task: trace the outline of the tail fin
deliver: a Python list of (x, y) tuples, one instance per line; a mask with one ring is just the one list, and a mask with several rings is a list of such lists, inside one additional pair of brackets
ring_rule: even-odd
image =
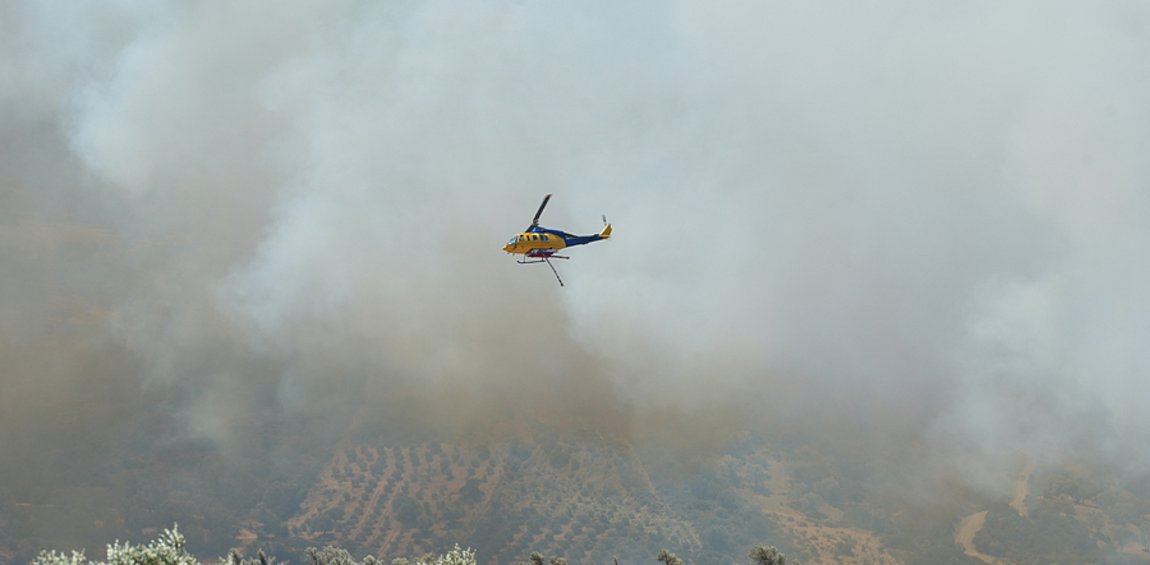
[(601, 231), (598, 236), (602, 239), (607, 239), (611, 236), (612, 228), (610, 224), (607, 224)]

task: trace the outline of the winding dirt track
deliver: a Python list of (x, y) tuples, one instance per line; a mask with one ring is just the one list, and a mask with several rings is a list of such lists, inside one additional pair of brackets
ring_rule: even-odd
[[(964, 517), (955, 531), (954, 541), (963, 548), (964, 554), (988, 564), (998, 564), (1004, 561), (980, 552), (974, 545), (974, 538), (984, 525), (988, 511), (980, 511)], [(1033, 471), (1033, 463), (1028, 461), (1021, 473), (1015, 481), (1012, 500), (1009, 504), (1020, 516), (1027, 517), (1029, 512), (1025, 502), (1029, 494), (1029, 481)]]
[(1009, 505), (1016, 510), (1021, 517), (1028, 517), (1028, 508), (1026, 505), (1026, 499), (1029, 494), (1029, 488), (1028, 484), (1034, 468), (1033, 462), (1028, 461), (1024, 468), (1020, 477), (1016, 480), (1014, 488), (1014, 495)]
[(994, 557), (979, 552), (974, 545), (973, 541), (978, 532), (983, 526), (987, 517), (988, 511), (982, 511), (970, 515), (963, 518), (955, 532), (955, 542), (963, 547), (964, 554), (970, 557), (978, 559), (983, 562), (992, 565), (998, 562)]

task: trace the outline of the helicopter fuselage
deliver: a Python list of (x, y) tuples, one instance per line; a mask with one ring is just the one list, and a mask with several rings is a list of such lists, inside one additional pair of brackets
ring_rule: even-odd
[(556, 250), (566, 248), (567, 244), (565, 240), (561, 235), (544, 231), (533, 231), (520, 233), (510, 239), (503, 248), (506, 252), (517, 254), (527, 254), (534, 251), (547, 250)]

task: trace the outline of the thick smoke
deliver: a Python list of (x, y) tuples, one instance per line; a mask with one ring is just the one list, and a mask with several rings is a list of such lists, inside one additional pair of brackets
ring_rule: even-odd
[[(1089, 455), (1142, 474), (1148, 433), (1150, 270), (1142, 256), (1150, 241), (1149, 11), (1135, 2), (971, 2), (945, 7), (912, 2), (751, 3), (361, 2), (202, 3), (122, 1), (95, 7), (66, 2), (15, 2), (0, 9), (0, 177), (4, 334), (12, 369), (4, 374), (5, 430), (29, 429), (30, 399), (44, 410), (74, 411), (89, 431), (129, 425), (117, 404), (141, 403), (137, 390), (174, 394), (180, 433), (228, 444), (267, 409), (297, 411), (421, 405), (430, 420), (464, 428), (510, 412), (584, 414), (628, 434), (647, 416), (758, 426), (786, 425), (848, 444), (923, 447), (930, 463), (992, 487), (1002, 485), (1024, 457), (1046, 464)], [(602, 212), (616, 225), (612, 241), (574, 250), (560, 289), (545, 268), (520, 267), (498, 250), (550, 191), (544, 225), (595, 233)], [(112, 359), (60, 355), (58, 328)], [(80, 395), (102, 376), (120, 395)]]

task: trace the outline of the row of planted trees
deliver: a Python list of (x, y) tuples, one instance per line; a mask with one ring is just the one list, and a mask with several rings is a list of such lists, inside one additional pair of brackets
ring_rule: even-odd
[[(105, 561), (89, 560), (81, 550), (68, 553), (54, 551), (43, 551), (33, 560), (31, 565), (201, 565), (201, 561), (187, 550), (185, 537), (178, 531), (178, 527), (173, 527), (148, 544), (137, 545), (118, 541), (108, 545)], [(311, 565), (382, 565), (383, 561), (371, 556), (356, 561), (347, 550), (329, 546), (321, 549), (309, 548), (304, 552)], [(477, 565), (475, 552), (471, 549), (461, 549), (458, 545), (443, 555), (430, 555), (414, 558), (400, 558), (392, 560), (391, 565)], [(755, 565), (786, 565), (786, 557), (772, 546), (757, 546), (749, 555)], [(248, 558), (234, 552), (227, 557), (219, 560), (220, 565), (273, 565), (277, 562), (276, 558), (267, 556), (261, 551), (253, 558)], [(548, 560), (541, 554), (537, 552), (531, 554), (529, 563), (522, 563), (518, 565), (568, 565), (564, 557), (553, 557)], [(683, 560), (664, 549), (655, 559), (665, 565), (685, 565)]]

